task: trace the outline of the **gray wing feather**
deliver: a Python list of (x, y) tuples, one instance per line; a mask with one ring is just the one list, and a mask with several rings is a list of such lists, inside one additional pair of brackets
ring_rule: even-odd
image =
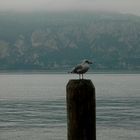
[(71, 73), (78, 73), (82, 68), (82, 66), (80, 65), (78, 65), (72, 69)]

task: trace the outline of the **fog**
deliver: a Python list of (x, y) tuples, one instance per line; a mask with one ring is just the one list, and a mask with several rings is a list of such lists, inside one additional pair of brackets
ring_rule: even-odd
[(140, 15), (140, 0), (0, 0), (0, 11), (43, 11), (56, 11), (73, 10), (77, 10), (94, 11), (98, 11), (119, 12), (124, 13), (135, 14)]

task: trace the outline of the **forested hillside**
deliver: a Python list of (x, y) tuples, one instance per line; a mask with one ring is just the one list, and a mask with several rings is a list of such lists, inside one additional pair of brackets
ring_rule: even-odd
[(78, 13), (70, 12), (72, 13), (8, 13), (1, 13), (0, 16), (0, 70), (18, 70), (16, 69), (24, 70), (57, 70), (68, 69), (85, 58), (92, 60), (95, 62), (93, 66), (95, 70), (140, 70), (140, 17), (136, 16), (130, 15), (112, 13), (90, 13), (86, 12)]

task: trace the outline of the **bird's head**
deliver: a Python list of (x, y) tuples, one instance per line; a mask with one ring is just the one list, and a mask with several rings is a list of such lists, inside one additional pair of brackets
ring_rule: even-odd
[(82, 61), (84, 62), (82, 63), (92, 64), (94, 63), (86, 59)]

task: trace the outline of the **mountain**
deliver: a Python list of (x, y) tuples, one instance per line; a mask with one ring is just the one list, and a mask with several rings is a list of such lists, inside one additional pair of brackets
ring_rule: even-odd
[(28, 13), (12, 13), (4, 12), (0, 14), (0, 70), (56, 70), (69, 69), (74, 65), (78, 63), (83, 59), (86, 58), (94, 61), (93, 69), (98, 70), (140, 70), (140, 17), (132, 15), (113, 13), (101, 13), (97, 12), (93, 13), (89, 12), (61, 12), (57, 13), (53, 12)]

